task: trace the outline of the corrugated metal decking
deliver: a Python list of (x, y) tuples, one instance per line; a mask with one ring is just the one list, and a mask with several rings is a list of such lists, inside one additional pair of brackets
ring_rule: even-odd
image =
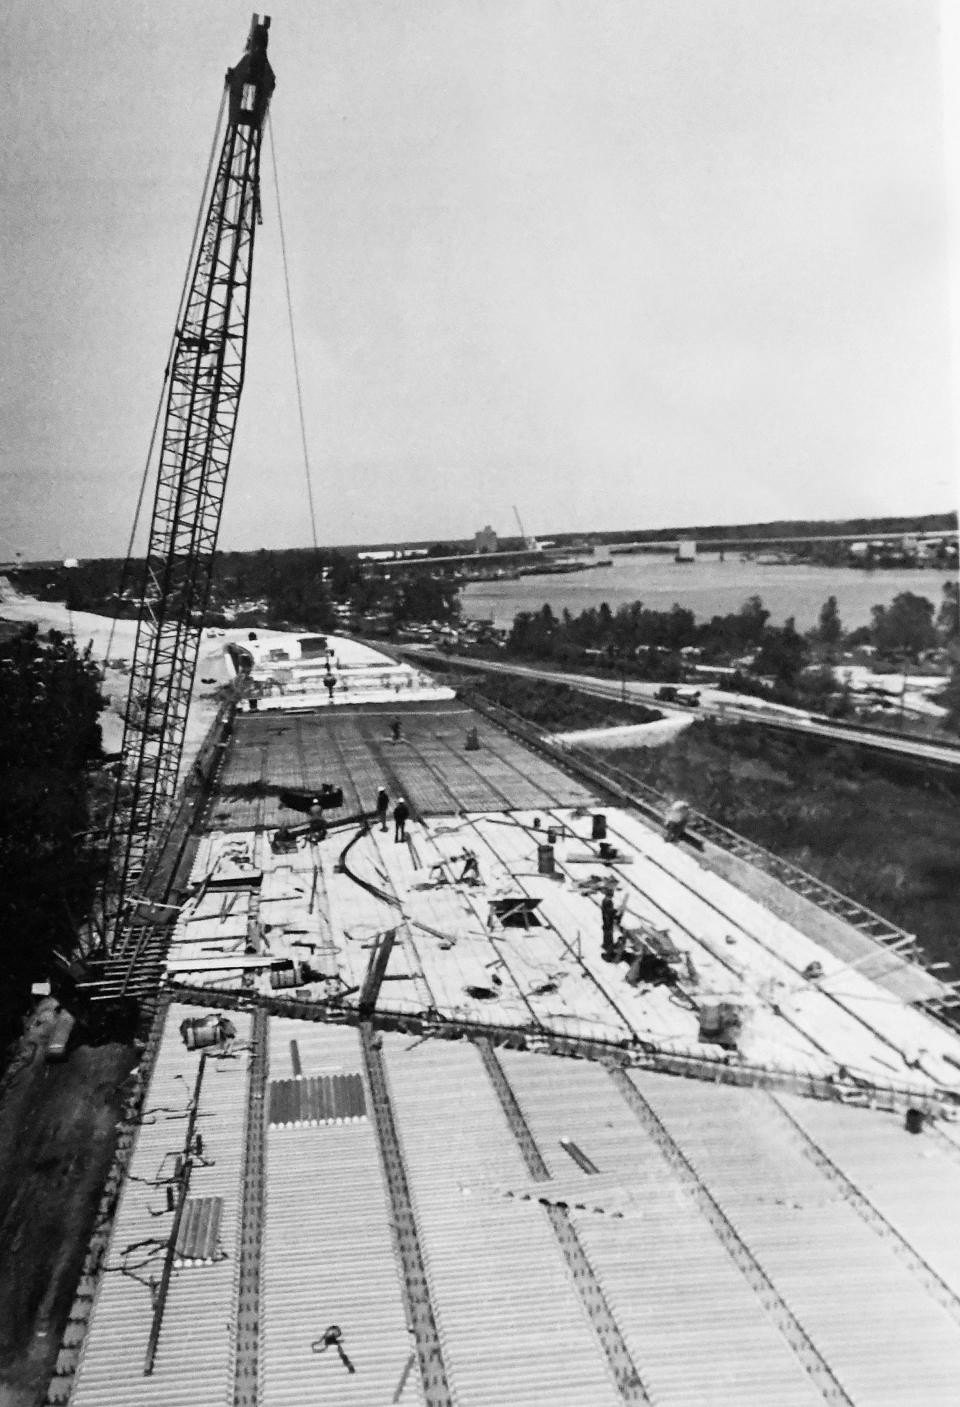
[[(303, 1407), (304, 1403), (328, 1401), (359, 1407), (381, 1407), (390, 1402), (423, 1403), (419, 1366), (409, 1361), (417, 1348), (408, 1326), (387, 1198), (373, 1128), (367, 1119), (319, 1127), (269, 1128), (267, 1143), (269, 1205), (265, 1224), (260, 1369), (261, 1400), (270, 1407)], [(357, 1030), (317, 1026), (278, 1019), (271, 1021), (271, 1069), (290, 1069), (290, 1043), (295, 1037), (305, 1076), (329, 1078), (361, 1064)], [(350, 1374), (334, 1347), (323, 1348), (324, 1333), (334, 1324), (342, 1330), (342, 1347), (356, 1371)]]
[[(503, 1052), (500, 1060), (557, 1187), (556, 1195), (568, 1203), (578, 1233), (652, 1400), (667, 1407), (703, 1402), (711, 1406), (812, 1407), (824, 1399), (808, 1368), (784, 1333), (775, 1316), (699, 1209), (688, 1187), (675, 1174), (657, 1143), (638, 1125), (602, 1065), (525, 1055)], [(563, 1142), (574, 1137), (601, 1171), (589, 1176), (572, 1172)]]
[(384, 1035), (383, 1048), (438, 1327), (455, 1402), (480, 1406), (546, 1403), (596, 1407), (623, 1402), (543, 1207), (491, 1195), (490, 1186), (542, 1187), (531, 1178), (476, 1051), (471, 1046), (425, 1044), (412, 1049), (404, 1037)]
[(326, 1125), (357, 1121), (367, 1116), (362, 1077), (358, 1074), (298, 1078), (272, 1081), (269, 1087), (270, 1103), (269, 1121), (272, 1128), (301, 1124)]
[(223, 1207), (223, 1197), (203, 1197), (187, 1199), (177, 1237), (175, 1262), (177, 1266), (210, 1264), (222, 1255), (219, 1242), (220, 1225)]
[[(239, 1229), (239, 1208), (248, 1054), (226, 1059), (209, 1057), (196, 1126), (203, 1138), (205, 1158), (195, 1168), (190, 1186), (195, 1195), (222, 1198), (220, 1242), (226, 1255), (209, 1266), (174, 1268), (153, 1375), (144, 1377), (144, 1364), (152, 1313), (149, 1279), (156, 1276), (173, 1217), (165, 1211), (165, 1184), (173, 1175), (175, 1157), (181, 1147), (187, 1103), (200, 1056), (186, 1050), (179, 1037), (179, 1023), (198, 1010), (174, 1004), (170, 1006), (130, 1169), (120, 1201), (103, 1276), (99, 1282), (71, 1403), (78, 1407), (192, 1407), (200, 1401), (226, 1402), (233, 1381), (234, 1332), (228, 1307), (233, 1300)], [(251, 1025), (248, 1015), (233, 1016), (240, 1042), (249, 1040)]]
[(960, 1325), (898, 1255), (892, 1243), (865, 1222), (796, 1145), (756, 1091), (700, 1086), (691, 1082), (658, 1080), (632, 1073), (631, 1079), (771, 1278), (853, 1401), (900, 1407), (908, 1400), (930, 1406), (955, 1403), (960, 1371)]

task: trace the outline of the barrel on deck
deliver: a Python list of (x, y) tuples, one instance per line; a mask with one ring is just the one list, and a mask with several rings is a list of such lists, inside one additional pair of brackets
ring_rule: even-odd
[(300, 964), (291, 962), (289, 966), (273, 967), (270, 972), (270, 985), (272, 989), (296, 988), (302, 985), (303, 979)]
[(555, 872), (555, 867), (554, 848), (552, 844), (543, 844), (537, 846), (538, 862), (538, 874), (552, 876)]
[(180, 1025), (180, 1033), (186, 1047), (189, 1051), (199, 1050), (220, 1044), (222, 1039), (220, 1018), (216, 1013), (202, 1017), (185, 1019)]

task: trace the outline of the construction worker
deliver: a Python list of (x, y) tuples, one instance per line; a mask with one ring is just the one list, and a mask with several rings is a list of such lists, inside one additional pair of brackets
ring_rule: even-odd
[(609, 888), (605, 893), (601, 903), (602, 943), (602, 956), (605, 961), (615, 961), (615, 945), (614, 936), (618, 915), (612, 892)]
[(402, 726), (399, 718), (395, 717), (391, 722), (391, 729), (392, 739), (394, 743), (399, 742), (402, 732)]
[(387, 818), (389, 807), (389, 797), (386, 789), (382, 785), (378, 791), (376, 801), (376, 811), (380, 824), (381, 831), (387, 832)]
[(478, 858), (475, 852), (466, 847), (459, 858), (463, 861), (462, 868), (457, 881), (459, 883), (481, 884)]
[(665, 819), (665, 837), (667, 841), (677, 843), (683, 836), (690, 817), (690, 807), (688, 802), (678, 799), (671, 804), (667, 811)]
[(403, 842), (406, 838), (405, 827), (410, 814), (409, 808), (404, 798), (400, 797), (397, 801), (393, 813), (395, 825), (395, 843)]
[(323, 840), (328, 832), (324, 816), (324, 810), (319, 797), (313, 797), (309, 809), (310, 840)]

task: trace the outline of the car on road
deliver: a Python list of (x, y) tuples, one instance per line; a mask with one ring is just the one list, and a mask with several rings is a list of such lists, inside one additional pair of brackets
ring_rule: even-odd
[(666, 685), (656, 689), (655, 698), (660, 701), (677, 703), (693, 707), (699, 706), (700, 696), (700, 691), (673, 685)]

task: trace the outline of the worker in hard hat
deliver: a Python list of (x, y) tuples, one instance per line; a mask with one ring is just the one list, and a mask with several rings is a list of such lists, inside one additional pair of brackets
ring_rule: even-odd
[(681, 799), (674, 801), (668, 809), (665, 818), (665, 838), (670, 842), (677, 843), (684, 834), (690, 818), (691, 810), (689, 803)]
[(311, 801), (309, 812), (310, 840), (321, 840), (326, 837), (327, 827), (324, 816), (324, 810), (320, 798), (315, 796)]
[(387, 832), (387, 817), (389, 809), (389, 796), (385, 787), (381, 786), (378, 790), (376, 801), (376, 813), (380, 823), (380, 828), (382, 832)]
[(410, 815), (409, 808), (404, 798), (400, 796), (395, 805), (393, 814), (395, 825), (395, 842), (403, 842), (406, 838), (405, 827)]

